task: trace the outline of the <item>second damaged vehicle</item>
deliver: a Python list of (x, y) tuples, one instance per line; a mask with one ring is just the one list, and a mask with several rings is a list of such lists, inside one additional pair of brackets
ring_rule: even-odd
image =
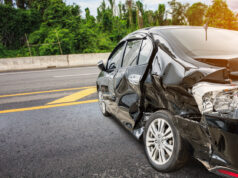
[(238, 177), (238, 81), (238, 32), (234, 31), (214, 28), (169, 26), (171, 27), (156, 27), (140, 30), (130, 34), (121, 41), (111, 54), (106, 65), (99, 61), (98, 67), (102, 70), (97, 81), (97, 86), (101, 111), (105, 116), (114, 115), (137, 139), (143, 139), (145, 147), (145, 152), (149, 161), (154, 168), (162, 172), (169, 172), (181, 168), (191, 156), (198, 160), (210, 171), (217, 174), (230, 177)]

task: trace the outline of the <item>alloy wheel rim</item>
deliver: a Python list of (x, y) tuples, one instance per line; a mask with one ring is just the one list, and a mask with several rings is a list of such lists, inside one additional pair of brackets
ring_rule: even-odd
[(149, 155), (152, 161), (158, 165), (163, 165), (165, 164), (171, 159), (174, 148), (174, 135), (172, 130), (171, 127), (168, 122), (163, 119), (159, 118), (157, 119), (155, 119), (150, 125), (147, 132), (146, 139), (146, 148)]

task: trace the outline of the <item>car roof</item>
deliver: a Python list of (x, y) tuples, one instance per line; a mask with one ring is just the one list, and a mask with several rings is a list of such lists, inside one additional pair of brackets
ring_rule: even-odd
[[(120, 41), (122, 42), (127, 40), (139, 38), (143, 38), (143, 34), (142, 36), (143, 33), (145, 38), (146, 34), (151, 33), (158, 33), (161, 31), (159, 30), (172, 29), (204, 29), (204, 27), (202, 26), (178, 26), (173, 25), (169, 26), (159, 26), (151, 27), (140, 29), (129, 34), (124, 38)], [(208, 27), (211, 28), (213, 27)]]

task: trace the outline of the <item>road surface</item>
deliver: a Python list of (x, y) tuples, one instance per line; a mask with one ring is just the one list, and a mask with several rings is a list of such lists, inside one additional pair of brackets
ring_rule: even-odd
[(0, 73), (0, 177), (90, 177), (162, 177), (175, 178), (179, 177), (183, 178), (188, 177), (218, 177), (208, 172), (200, 163), (192, 159), (187, 166), (177, 172), (164, 174), (156, 171), (149, 164), (145, 156), (142, 143), (138, 141), (119, 124), (115, 118), (106, 118), (100, 113), (97, 101), (95, 83), (99, 70), (95, 67), (84, 67), (82, 68), (58, 69), (4, 73)]

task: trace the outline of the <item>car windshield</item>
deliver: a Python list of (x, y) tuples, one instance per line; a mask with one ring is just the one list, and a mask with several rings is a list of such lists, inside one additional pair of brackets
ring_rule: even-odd
[(207, 35), (207, 41), (206, 38), (206, 33), (205, 29), (201, 28), (191, 28), (187, 29), (166, 29), (160, 30), (164, 33), (174, 42), (175, 42), (176, 46), (184, 51), (191, 57), (206, 56), (230, 55), (238, 55), (238, 32), (236, 31), (226, 30), (220, 29), (208, 28)]

